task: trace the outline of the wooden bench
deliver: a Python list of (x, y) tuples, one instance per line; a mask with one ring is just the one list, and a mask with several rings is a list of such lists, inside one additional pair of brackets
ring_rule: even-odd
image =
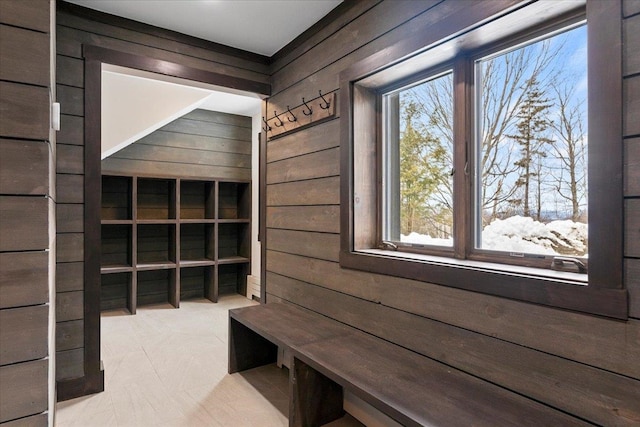
[(290, 385), (289, 426), (320, 426), (343, 416), (343, 390), (347, 390), (403, 425), (414, 426), (426, 425), (435, 426), (554, 426), (587, 425), (580, 420), (547, 406), (386, 341), (315, 313), (292, 305), (278, 303), (235, 309), (229, 311), (229, 374), (276, 362), (278, 347), (288, 350), (291, 355), (289, 378)]

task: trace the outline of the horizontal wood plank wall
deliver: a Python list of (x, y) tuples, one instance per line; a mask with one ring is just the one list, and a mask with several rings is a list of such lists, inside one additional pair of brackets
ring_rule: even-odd
[[(58, 99), (62, 107), (61, 128), (57, 136), (57, 180), (58, 206), (57, 226), (58, 250), (56, 287), (58, 300), (65, 302), (59, 313), (57, 341), (61, 346), (56, 353), (57, 380), (64, 381), (84, 376), (84, 329), (79, 326), (83, 318), (84, 258), (85, 250), (98, 250), (98, 248), (84, 248), (84, 148), (84, 72), (83, 45), (92, 45), (180, 64), (199, 69), (268, 84), (270, 77), (268, 58), (147, 25), (58, 1), (57, 6), (57, 20), (56, 55)], [(202, 134), (196, 131), (175, 142), (176, 129), (172, 128), (156, 133), (157, 142), (146, 141), (132, 149), (129, 158), (111, 158), (108, 166), (114, 170), (127, 171), (139, 166), (135, 156), (157, 155), (161, 162), (148, 164), (145, 170), (151, 174), (170, 174), (249, 178), (250, 142), (240, 143), (235, 139), (239, 133), (243, 141), (251, 141), (244, 117), (240, 126), (234, 121), (219, 127), (222, 133)], [(194, 113), (189, 124), (203, 124), (206, 120)], [(199, 155), (196, 160), (186, 152)], [(175, 162), (171, 160), (177, 155), (182, 156)], [(194, 165), (184, 164), (193, 160)]]
[(50, 36), (50, 0), (23, 1), (19, 0), (2, 0), (0, 6), (0, 153), (0, 424), (4, 426), (23, 425), (46, 426), (48, 422), (48, 409), (49, 281), (49, 212), (51, 208), (49, 172), (52, 149), (49, 138)]
[[(220, 177), (232, 180), (251, 180), (251, 118), (249, 117), (204, 110), (194, 110), (125, 148), (102, 161), (102, 174), (147, 175), (171, 175), (182, 178)], [(145, 281), (138, 277), (138, 302), (143, 304), (155, 302), (166, 302), (166, 294), (168, 275), (165, 271), (157, 273), (145, 273)], [(153, 239), (138, 239), (138, 261), (142, 262), (149, 257), (156, 260), (158, 253), (148, 251), (158, 251), (158, 239), (167, 239), (167, 229), (162, 226), (146, 225), (146, 233)], [(181, 227), (181, 251), (188, 250), (188, 241), (185, 237), (186, 228)], [(188, 288), (188, 283), (181, 282), (181, 286), (185, 284), (183, 291)], [(204, 246), (195, 250), (204, 252)], [(138, 191), (139, 200), (143, 195)], [(167, 254), (160, 254), (163, 259)], [(139, 207), (138, 215), (142, 214)]]
[[(84, 329), (76, 326), (83, 321), (83, 305), (84, 215), (84, 133), (84, 63), (82, 59), (61, 55), (58, 41), (56, 60), (57, 97), (61, 105), (61, 128), (57, 136), (56, 174), (57, 178), (57, 208), (56, 223), (57, 237), (56, 318), (56, 379), (61, 380), (84, 375), (83, 357), (84, 337)], [(71, 307), (74, 302), (81, 305), (77, 307)], [(57, 33), (61, 30), (58, 22)]]
[(147, 175), (175, 176), (184, 178), (195, 177), (214, 177), (233, 180), (251, 180), (251, 118), (247, 117), (204, 110), (194, 110), (108, 157), (102, 161), (102, 170), (104, 174)]
[[(434, 359), (597, 424), (610, 425), (636, 425), (640, 420), (640, 300), (639, 210), (640, 148), (637, 114), (640, 96), (640, 75), (637, 62), (640, 31), (635, 31), (639, 12), (637, 0), (624, 0), (625, 105), (625, 180), (627, 247), (625, 267), (626, 286), (630, 293), (630, 318), (626, 323), (415, 281), (343, 269), (338, 265), (339, 243), (339, 158), (340, 118), (267, 142), (266, 203), (266, 238), (267, 302), (282, 301), (297, 304), (356, 327)], [(272, 81), (273, 95), (268, 101), (267, 112), (286, 110), (286, 105), (298, 105), (303, 96), (307, 98), (339, 90), (339, 74), (341, 70), (404, 39), (409, 39), (422, 28), (451, 15), (464, 22), (491, 9), (493, 13), (514, 3), (509, 1), (483, 2), (448, 0), (443, 1), (403, 2), (385, 0), (358, 3), (344, 11), (338, 24), (319, 25), (316, 32), (296, 41), (275, 56)]]

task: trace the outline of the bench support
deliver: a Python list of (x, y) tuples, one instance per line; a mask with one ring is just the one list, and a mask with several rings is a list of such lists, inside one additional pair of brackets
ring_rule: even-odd
[(229, 317), (229, 358), (228, 373), (233, 373), (265, 365), (276, 362), (278, 347), (258, 334), (234, 319)]
[(300, 360), (294, 357), (290, 374), (290, 383), (289, 426), (302, 427), (313, 427), (327, 424), (344, 416), (343, 403), (343, 388), (333, 381)]

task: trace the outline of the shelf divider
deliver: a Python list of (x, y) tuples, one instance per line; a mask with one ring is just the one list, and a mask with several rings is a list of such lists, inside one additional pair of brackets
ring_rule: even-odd
[[(182, 295), (186, 298), (203, 296), (213, 302), (218, 301), (222, 279), (225, 293), (233, 291), (242, 292), (246, 287), (246, 279), (250, 266), (250, 203), (251, 183), (209, 179), (164, 177), (116, 176), (103, 175), (103, 184), (110, 188), (103, 200), (103, 218), (101, 222), (108, 236), (116, 247), (115, 258), (100, 267), (102, 276), (123, 274), (105, 283), (121, 283), (109, 291), (121, 304), (125, 297), (127, 308), (131, 314), (136, 314), (139, 299), (147, 302), (160, 301), (161, 284), (166, 284), (167, 302), (178, 309)], [(139, 280), (143, 280), (145, 290), (139, 295)], [(126, 295), (119, 296), (126, 285)], [(187, 287), (182, 291), (182, 278)], [(221, 231), (225, 239), (221, 243)]]

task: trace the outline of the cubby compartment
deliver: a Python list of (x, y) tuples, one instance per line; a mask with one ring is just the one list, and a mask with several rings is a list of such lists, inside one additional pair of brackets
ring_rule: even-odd
[(215, 186), (214, 182), (202, 181), (190, 181), (182, 180), (180, 184), (180, 219), (183, 220), (195, 219), (193, 220), (215, 219)]
[(246, 220), (250, 219), (251, 205), (250, 185), (247, 183), (219, 182), (218, 214), (218, 219), (242, 219)]
[(199, 264), (213, 264), (215, 259), (214, 228), (214, 224), (189, 224), (180, 224), (180, 265)]
[(171, 297), (172, 289), (175, 288), (176, 273), (176, 269), (137, 271), (137, 306), (143, 305), (167, 303), (171, 301)]
[(202, 298), (213, 298), (214, 276), (214, 266), (201, 266), (197, 267), (180, 268), (180, 300)]
[(103, 274), (101, 277), (101, 295), (100, 306), (101, 310), (129, 309), (131, 303), (130, 299), (131, 291), (131, 283), (132, 272), (125, 272), (127, 273)]
[(250, 255), (250, 225), (247, 223), (222, 223), (218, 225), (218, 262), (248, 262)]
[(248, 262), (241, 264), (222, 264), (218, 266), (218, 295), (233, 294), (237, 293), (242, 295), (246, 295), (246, 283), (249, 266)]
[(119, 221), (132, 219), (132, 202), (131, 197), (132, 193), (131, 188), (132, 182), (132, 178), (128, 177), (112, 176), (102, 176), (102, 190), (101, 217), (102, 221)]
[(177, 308), (181, 299), (207, 298), (216, 303), (219, 293), (246, 293), (246, 278), (250, 264), (251, 246), (250, 239), (251, 183), (162, 177), (103, 175), (101, 246), (102, 301), (101, 309), (127, 308), (134, 315), (138, 305), (162, 303), (168, 302)]
[(132, 230), (131, 225), (103, 224), (101, 227), (101, 268), (102, 272), (122, 272), (122, 270), (130, 270), (132, 266), (132, 238), (131, 234)]
[(165, 268), (174, 267), (176, 260), (176, 242), (175, 225), (171, 224), (137, 224), (137, 269), (150, 268)]
[(164, 179), (138, 178), (137, 183), (137, 220), (167, 220), (176, 218), (175, 193), (175, 180)]

